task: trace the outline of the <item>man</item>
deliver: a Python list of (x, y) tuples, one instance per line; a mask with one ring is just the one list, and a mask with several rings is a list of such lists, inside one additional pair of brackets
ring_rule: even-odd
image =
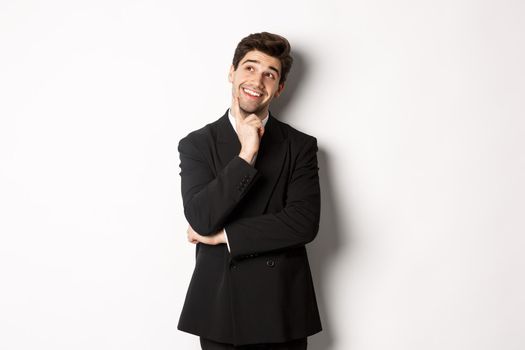
[(187, 135), (179, 143), (182, 195), (185, 215), (190, 225), (187, 232), (188, 240), (196, 245), (196, 264), (177, 329), (200, 336), (202, 349), (306, 349), (308, 337), (322, 330), (305, 245), (316, 237), (319, 225), (320, 205), (316, 139), (276, 119), (269, 111), (271, 101), (282, 93), (292, 62), (288, 40), (278, 35), (264, 32), (249, 35), (238, 44), (229, 73), (232, 90), (231, 108), (217, 120)]

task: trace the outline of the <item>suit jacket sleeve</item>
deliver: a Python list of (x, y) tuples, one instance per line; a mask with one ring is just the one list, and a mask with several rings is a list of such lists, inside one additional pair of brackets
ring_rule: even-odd
[(203, 143), (187, 136), (179, 142), (181, 186), (184, 210), (185, 216), (192, 228), (201, 235), (212, 235), (224, 227), (224, 222), (227, 217), (241, 200), (256, 180), (258, 171), (244, 160), (236, 155), (219, 173), (215, 174), (206, 158), (197, 146), (204, 147)]
[(226, 223), (225, 228), (228, 233), (228, 239), (231, 256), (235, 258), (287, 248), (301, 246), (313, 240), (318, 232), (320, 216), (320, 190), (318, 174), (317, 150), (317, 141), (314, 137), (310, 137), (298, 156), (287, 189), (285, 205), (283, 209), (276, 213), (270, 213), (257, 216), (238, 219)]

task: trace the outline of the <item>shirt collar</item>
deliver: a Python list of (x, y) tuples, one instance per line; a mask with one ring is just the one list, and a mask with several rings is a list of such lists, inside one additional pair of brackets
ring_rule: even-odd
[[(232, 115), (231, 110), (230, 108), (228, 111), (228, 114), (229, 120), (232, 126), (236, 133), (237, 133), (236, 128), (236, 121), (234, 116)], [(270, 113), (268, 113), (266, 117), (262, 120), (263, 128), (266, 124), (268, 120), (269, 114)]]

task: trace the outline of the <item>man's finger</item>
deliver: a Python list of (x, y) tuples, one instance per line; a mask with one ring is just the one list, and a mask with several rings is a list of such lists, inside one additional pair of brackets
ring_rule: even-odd
[(255, 114), (251, 114), (249, 115), (245, 118), (244, 119), (245, 122), (250, 122), (260, 120), (258, 116)]
[[(263, 126), (263, 125), (259, 118), (255, 116), (251, 117), (247, 117), (243, 122), (245, 124), (255, 128), (259, 128)], [(249, 121), (248, 118), (251, 118)]]
[(236, 93), (233, 97), (233, 101), (232, 105), (235, 119), (236, 119), (237, 124), (243, 120), (240, 110), (239, 101), (239, 97)]

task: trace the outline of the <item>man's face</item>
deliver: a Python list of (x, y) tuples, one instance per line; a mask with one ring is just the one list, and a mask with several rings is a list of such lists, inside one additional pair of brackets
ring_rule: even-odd
[(239, 106), (242, 112), (247, 114), (256, 113), (259, 117), (264, 118), (268, 112), (269, 106), (273, 98), (279, 96), (284, 87), (284, 84), (278, 84), (281, 77), (281, 65), (280, 60), (259, 51), (254, 50), (247, 53), (240, 61), (236, 71), (232, 64), (229, 74), (229, 80), (232, 84), (232, 94), (233, 98), (239, 98)]

